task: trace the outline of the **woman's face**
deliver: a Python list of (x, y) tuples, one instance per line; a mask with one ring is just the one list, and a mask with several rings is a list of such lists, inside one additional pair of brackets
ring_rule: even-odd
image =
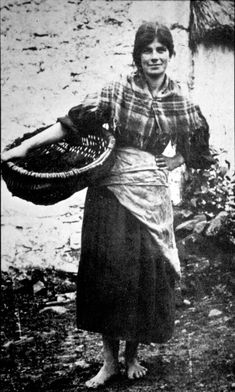
[(159, 42), (157, 38), (155, 38), (153, 42), (146, 46), (141, 55), (141, 63), (142, 69), (146, 77), (154, 78), (158, 78), (165, 73), (170, 57), (169, 51), (166, 46), (165, 46)]

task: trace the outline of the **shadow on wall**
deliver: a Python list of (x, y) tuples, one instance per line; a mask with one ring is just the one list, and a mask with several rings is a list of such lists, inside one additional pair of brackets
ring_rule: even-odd
[(211, 136), (210, 143), (217, 149), (222, 149), (227, 151), (227, 158), (233, 168), (234, 166), (234, 2), (230, 0), (217, 2), (208, 0), (203, 2), (191, 1), (190, 6), (190, 20), (189, 43), (192, 53), (193, 75), (194, 79), (193, 94), (195, 101), (198, 102), (209, 123)]

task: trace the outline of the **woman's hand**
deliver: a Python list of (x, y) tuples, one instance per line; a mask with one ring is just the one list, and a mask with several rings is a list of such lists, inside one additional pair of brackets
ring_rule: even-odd
[(6, 151), (3, 151), (1, 154), (1, 160), (2, 162), (6, 161), (10, 161), (12, 160), (26, 157), (30, 149), (28, 145), (26, 143), (22, 143), (22, 144), (16, 147)]
[(184, 159), (181, 154), (176, 154), (176, 155), (172, 157), (168, 157), (163, 155), (157, 156), (155, 158), (157, 166), (161, 169), (166, 170), (172, 171), (173, 170), (180, 166), (184, 163)]

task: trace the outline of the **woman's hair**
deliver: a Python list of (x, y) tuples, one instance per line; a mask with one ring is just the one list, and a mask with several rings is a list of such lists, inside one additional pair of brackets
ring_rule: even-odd
[(138, 29), (136, 33), (134, 44), (133, 57), (134, 62), (138, 69), (141, 69), (141, 55), (146, 46), (153, 42), (156, 37), (159, 42), (167, 48), (169, 52), (170, 57), (175, 54), (174, 49), (173, 37), (168, 27), (162, 25), (157, 22), (144, 22)]

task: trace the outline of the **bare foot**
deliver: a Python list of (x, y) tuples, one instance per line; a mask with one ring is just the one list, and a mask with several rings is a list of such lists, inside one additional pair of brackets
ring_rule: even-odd
[(147, 369), (139, 364), (138, 360), (136, 359), (132, 360), (134, 361), (128, 363), (127, 366), (127, 374), (128, 378), (132, 380), (136, 378), (141, 378), (145, 376), (147, 372)]
[(119, 370), (117, 367), (113, 366), (111, 366), (103, 365), (99, 372), (98, 372), (96, 376), (89, 380), (85, 383), (86, 387), (90, 388), (95, 389), (106, 384), (107, 381), (109, 381), (115, 376), (119, 374)]

